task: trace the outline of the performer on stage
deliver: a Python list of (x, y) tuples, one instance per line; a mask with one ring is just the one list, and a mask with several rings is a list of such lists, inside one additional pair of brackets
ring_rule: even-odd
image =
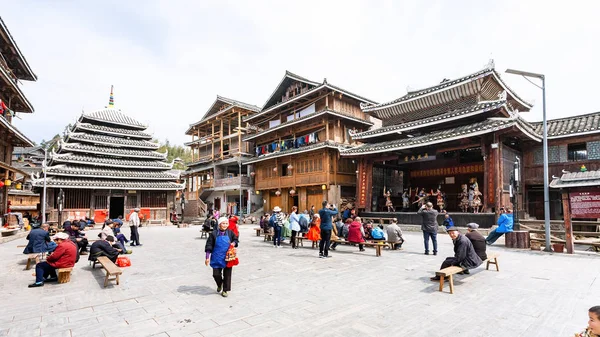
[(436, 194), (437, 204), (439, 208), (440, 212), (442, 212), (445, 206), (445, 196), (441, 191), (439, 188), (436, 190)]
[(479, 213), (480, 209), (481, 206), (482, 208), (482, 202), (480, 196), (483, 194), (479, 191), (477, 182), (475, 182), (473, 192), (474, 196), (472, 205), (474, 213)]
[(386, 197), (386, 202), (385, 206), (387, 207), (388, 212), (395, 212), (395, 207), (394, 209), (393, 203), (391, 199), (391, 191), (389, 190), (388, 189), (386, 193), (386, 189), (384, 185), (384, 197)]
[(468, 188), (467, 184), (463, 184), (461, 185), (462, 191), (460, 195), (460, 202), (459, 206), (461, 210), (465, 213), (468, 212), (469, 204), (469, 197)]
[(429, 201), (427, 199), (429, 195), (425, 192), (424, 188), (422, 188), (419, 192), (417, 196), (418, 200), (418, 206), (419, 210), (423, 205)]
[(408, 210), (410, 206), (410, 202), (409, 199), (410, 195), (409, 191), (405, 189), (402, 195), (403, 203), (403, 211), (404, 211)]

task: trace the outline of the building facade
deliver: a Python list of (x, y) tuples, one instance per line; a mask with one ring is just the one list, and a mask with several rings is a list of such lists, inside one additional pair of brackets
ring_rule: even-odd
[(260, 110), (257, 106), (226, 98), (218, 95), (216, 99), (201, 120), (190, 125), (185, 134), (192, 137), (192, 141), (185, 144), (191, 148), (192, 162), (187, 164), (188, 168), (185, 172), (186, 182), (186, 194), (188, 202), (186, 209), (186, 215), (195, 216), (204, 215), (208, 207), (217, 210), (223, 214), (247, 214), (257, 209), (263, 204), (252, 194), (253, 182), (253, 177), (249, 175), (246, 162), (251, 156), (253, 144), (242, 139), (246, 132), (243, 119)]
[[(159, 144), (150, 140), (152, 136), (146, 132), (146, 126), (114, 108), (106, 108), (95, 112), (83, 113), (75, 124), (67, 128), (64, 136), (49, 156), (46, 181), (47, 191), (46, 210), (50, 221), (60, 221), (89, 217), (99, 223), (108, 218), (115, 218), (121, 215), (127, 219), (134, 208), (141, 208), (141, 217), (145, 220), (159, 220), (168, 221), (176, 203), (177, 191), (182, 190), (185, 185), (178, 183), (179, 175), (171, 170), (174, 163), (166, 161), (167, 154), (157, 152)], [(40, 173), (32, 183), (40, 191), (44, 185), (44, 176)]]
[(360, 103), (377, 104), (370, 100), (328, 83), (326, 79), (322, 82), (312, 81), (289, 72), (288, 71), (260, 111), (244, 118), (248, 134), (243, 140), (254, 143), (252, 158), (246, 162), (249, 166), (250, 174), (255, 176), (255, 193), (263, 199), (265, 212), (278, 206), (288, 213), (295, 204), (301, 210), (309, 209), (313, 205), (319, 210), (324, 199), (339, 206), (354, 200), (356, 188), (356, 160), (351, 158), (339, 158), (340, 148), (350, 147), (353, 143), (349, 132), (365, 130), (373, 125), (372, 119), (360, 109)]
[(29, 177), (27, 173), (15, 166), (12, 161), (14, 147), (31, 147), (35, 144), (12, 124), (15, 114), (34, 113), (33, 107), (19, 86), (19, 81), (36, 81), (37, 77), (33, 72), (2, 19), (0, 17), (0, 180), (3, 184), (0, 188), (0, 215), (9, 212), (9, 190), (15, 186), (11, 183), (21, 177)]

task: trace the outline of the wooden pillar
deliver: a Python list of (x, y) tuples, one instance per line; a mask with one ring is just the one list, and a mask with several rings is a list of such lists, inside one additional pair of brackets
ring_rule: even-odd
[(223, 138), (223, 130), (224, 126), (223, 119), (221, 119), (220, 126), (219, 134), (220, 136), (220, 154), (222, 160), (223, 158), (223, 145), (224, 147)]
[(327, 118), (324, 118), (323, 121), (325, 123), (326, 135), (326, 140), (329, 140), (329, 122)]
[(241, 129), (242, 127), (241, 112), (242, 111), (238, 110), (238, 153), (242, 154), (242, 131)]
[(574, 248), (574, 241), (572, 224), (569, 195), (568, 191), (562, 190), (563, 217), (564, 215), (565, 230), (566, 248), (568, 254), (573, 254)]
[(215, 140), (214, 135), (214, 122), (212, 123), (211, 124), (212, 129), (211, 134), (211, 147), (212, 145), (211, 159), (214, 160), (215, 153), (214, 152), (214, 144)]

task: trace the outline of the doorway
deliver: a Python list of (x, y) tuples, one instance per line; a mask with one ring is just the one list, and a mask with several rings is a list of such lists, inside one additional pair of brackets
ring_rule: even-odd
[(214, 201), (214, 209), (212, 210), (218, 210), (220, 214), (221, 212), (221, 199), (219, 198), (215, 198)]
[(110, 219), (115, 219), (119, 216), (124, 216), (124, 197), (115, 197), (111, 196), (110, 199), (110, 204), (109, 215)]

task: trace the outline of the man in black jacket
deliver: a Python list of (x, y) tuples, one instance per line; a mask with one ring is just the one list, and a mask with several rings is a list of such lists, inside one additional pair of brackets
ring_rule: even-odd
[[(440, 270), (452, 266), (458, 266), (467, 269), (464, 273), (469, 274), (468, 269), (472, 269), (477, 267), (482, 264), (482, 260), (476, 253), (470, 240), (459, 232), (457, 227), (452, 227), (447, 230), (453, 241), (455, 254), (454, 257), (447, 257), (445, 261), (442, 264)], [(436, 276), (431, 278), (432, 281), (439, 281), (440, 277)]]
[(114, 248), (112, 245), (115, 241), (114, 237), (109, 235), (105, 240), (100, 239), (96, 241), (91, 245), (88, 260), (92, 261), (96, 261), (98, 257), (103, 256), (107, 257), (114, 263), (116, 263), (117, 258), (119, 254), (119, 250)]
[(429, 239), (430, 237), (433, 244), (433, 255), (437, 255), (437, 233), (439, 226), (437, 222), (438, 211), (433, 208), (433, 204), (431, 202), (427, 202), (418, 210), (418, 214), (422, 216), (422, 223), (421, 228), (423, 232), (425, 255), (429, 255)]
[(482, 234), (477, 231), (479, 225), (475, 223), (468, 223), (467, 228), (468, 232), (465, 235), (471, 242), (477, 255), (481, 258), (482, 261), (487, 259), (486, 249), (487, 247), (485, 238)]

